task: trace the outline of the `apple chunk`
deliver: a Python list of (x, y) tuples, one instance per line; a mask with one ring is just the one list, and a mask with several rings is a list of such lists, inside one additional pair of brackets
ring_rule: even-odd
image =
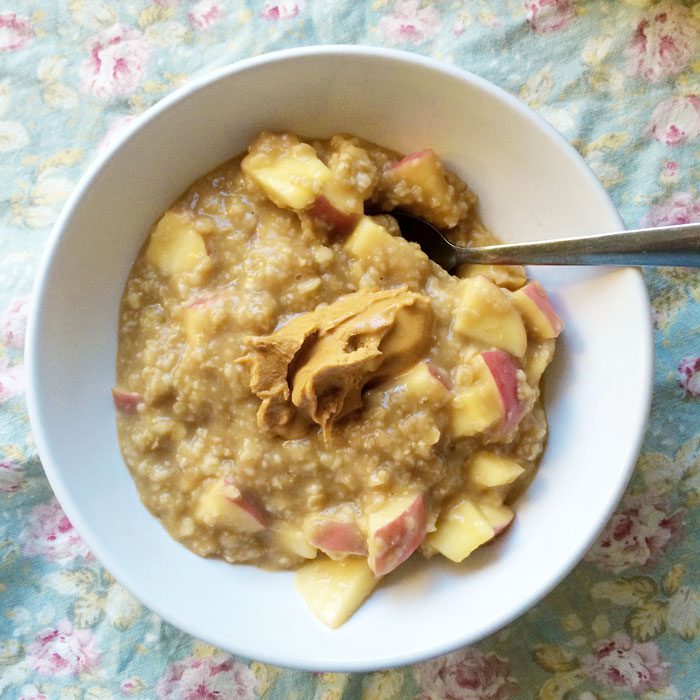
[(324, 222), (329, 230), (334, 234), (343, 235), (351, 231), (356, 224), (362, 212), (352, 213), (346, 213), (343, 209), (339, 207), (325, 194), (317, 198), (311, 207), (310, 212), (313, 216)]
[(199, 497), (196, 505), (194, 514), (196, 519), (207, 526), (216, 527), (221, 527), (244, 533), (254, 533), (265, 529), (267, 519), (263, 510), (248, 496), (242, 493), (229, 478), (220, 478), (207, 487)]
[(450, 381), (444, 370), (431, 362), (421, 362), (399, 378), (397, 378), (405, 384), (407, 393), (420, 401), (426, 401), (437, 404), (443, 404), (451, 399)]
[(391, 166), (384, 176), (394, 191), (392, 195), (397, 201), (398, 206), (425, 218), (438, 227), (451, 228), (457, 225), (461, 217), (461, 211), (455, 202), (454, 191), (447, 179), (445, 170), (439, 157), (429, 148), (406, 156)]
[(518, 424), (522, 416), (523, 410), (518, 394), (518, 368), (509, 354), (501, 350), (483, 352), (473, 359), (473, 383), (465, 389), (457, 393), (453, 399), (451, 409), (451, 429), (454, 437), (469, 437), (495, 426), (503, 433), (507, 433)]
[(552, 305), (546, 292), (539, 283), (532, 281), (513, 294), (513, 300), (528, 328), (538, 339), (547, 339), (556, 338), (562, 332), (564, 325), (561, 319), (557, 314)]
[(116, 408), (121, 412), (126, 413), (136, 413), (139, 404), (144, 402), (143, 398), (140, 394), (132, 392), (127, 392), (120, 390), (115, 387), (112, 391), (113, 400)]
[(384, 250), (388, 252), (393, 252), (396, 247), (396, 239), (382, 226), (373, 221), (370, 217), (363, 216), (357, 224), (353, 231), (344, 244), (344, 249), (352, 256), (359, 259), (366, 259), (372, 257), (377, 251)]
[(517, 357), (523, 357), (527, 348), (527, 337), (525, 327), (520, 314), (507, 294), (484, 276), (479, 276), (462, 280), (462, 294), (460, 302), (454, 313), (454, 329), (461, 335), (504, 350)]
[(527, 283), (525, 268), (519, 265), (466, 264), (459, 267), (459, 277), (469, 277), (484, 276), (498, 286), (514, 291), (520, 288)]
[(314, 615), (322, 622), (332, 628), (336, 628), (343, 624), (358, 608), (376, 585), (377, 579), (368, 566), (365, 557), (349, 557), (339, 561), (330, 560), (324, 557), (320, 557), (298, 569), (295, 578), (296, 588)]
[(476, 486), (484, 489), (511, 484), (525, 471), (516, 461), (488, 451), (479, 451), (473, 455), (467, 466), (467, 474), (470, 481)]
[(310, 145), (291, 138), (286, 135), (262, 134), (251, 147), (249, 153), (241, 162), (242, 171), (259, 186), (271, 201), (278, 206), (300, 210), (309, 207), (321, 193), (324, 185), (331, 177), (331, 171), (318, 157), (314, 148)]
[(364, 201), (356, 189), (350, 186), (337, 177), (333, 175), (325, 184), (321, 194), (310, 208), (311, 214), (323, 221), (332, 233), (343, 235), (349, 233), (357, 223), (364, 211)]
[(421, 492), (389, 498), (380, 509), (368, 515), (368, 564), (377, 576), (388, 574), (406, 560), (421, 545), (426, 533), (426, 512), (424, 496)]
[(428, 360), (417, 364), (385, 385), (387, 389), (403, 389), (408, 397), (418, 403), (428, 402), (439, 406), (448, 402), (452, 396), (450, 381), (443, 369)]
[(510, 526), (514, 518), (514, 513), (510, 508), (499, 501), (488, 498), (479, 501), (478, 506), (481, 513), (494, 530), (494, 536), (499, 535)]
[(518, 368), (512, 358), (506, 353), (502, 351), (490, 351), (480, 354), (497, 389), (503, 408), (503, 421), (500, 432), (507, 433), (518, 424), (523, 414), (523, 409), (518, 394)]
[(367, 548), (364, 539), (353, 519), (344, 519), (340, 516), (324, 514), (313, 514), (306, 519), (304, 525), (304, 532), (309, 542), (333, 559), (341, 559), (349, 555), (367, 555)]
[(442, 554), (449, 559), (458, 563), (462, 561), (477, 548), (495, 536), (494, 528), (477, 505), (469, 497), (464, 497), (445, 509), (438, 520), (436, 531), (428, 535), (426, 542), (428, 547)]
[(191, 218), (186, 212), (168, 211), (161, 218), (152, 232), (146, 252), (146, 260), (159, 269), (161, 273), (171, 276), (186, 273), (199, 273), (195, 282), (200, 283), (204, 274), (211, 268), (211, 259), (207, 252), (204, 240), (200, 234), (194, 229)]
[(470, 437), (486, 430), (503, 418), (503, 412), (502, 403), (492, 382), (487, 382), (474, 385), (463, 391), (456, 393), (452, 401), (450, 419), (451, 431), (455, 438)]
[(213, 337), (226, 320), (228, 315), (225, 302), (226, 298), (220, 293), (199, 294), (189, 299), (183, 304), (181, 322), (185, 334), (190, 341), (196, 341), (203, 336)]
[(273, 527), (273, 533), (276, 543), (286, 551), (293, 555), (307, 559), (312, 559), (316, 557), (317, 553), (317, 548), (312, 545), (308, 540), (303, 530), (288, 523), (279, 523)]

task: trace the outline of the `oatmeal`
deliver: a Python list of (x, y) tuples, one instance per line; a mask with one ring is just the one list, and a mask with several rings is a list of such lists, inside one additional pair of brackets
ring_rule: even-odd
[(534, 473), (548, 431), (539, 386), (562, 326), (543, 289), (518, 266), (464, 266), (455, 277), (433, 264), (416, 245), (405, 241), (389, 211), (399, 208), (425, 217), (461, 244), (482, 244), (494, 240), (477, 219), (475, 195), (429, 149), (405, 157), (350, 135), (304, 141), (290, 134), (262, 134), (244, 153), (193, 184), (157, 222), (128, 277), (120, 312), (115, 400), (121, 449), (144, 503), (174, 537), (197, 554), (276, 569), (299, 568), (297, 586), (318, 618), (336, 627), (354, 611), (379, 580), (417, 551), (460, 561), (504, 530), (513, 519), (512, 499)]

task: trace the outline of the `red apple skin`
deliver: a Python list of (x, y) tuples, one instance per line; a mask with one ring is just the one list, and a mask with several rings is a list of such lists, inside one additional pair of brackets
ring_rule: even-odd
[(508, 521), (498, 525), (494, 527), (494, 538), (506, 532), (511, 527), (513, 523), (515, 518), (513, 513), (513, 515)]
[(445, 370), (431, 361), (426, 362), (430, 374), (443, 384), (443, 386), (451, 392), (453, 388), (453, 384), (449, 376)]
[(399, 168), (408, 163), (414, 160), (417, 160), (423, 157), (427, 154), (432, 153), (432, 149), (425, 149), (420, 151), (409, 154), (405, 156), (394, 164), (392, 164), (391, 169)]
[(331, 203), (324, 195), (320, 195), (315, 201), (309, 210), (311, 214), (325, 222), (333, 233), (340, 235), (344, 235), (353, 230), (360, 217), (360, 214), (349, 214), (341, 211), (332, 205)]
[(495, 350), (482, 353), (482, 357), (488, 368), (495, 383), (503, 404), (504, 416), (501, 426), (501, 432), (506, 433), (516, 426), (522, 417), (523, 410), (518, 397), (517, 366), (509, 354), (501, 350)]
[(221, 291), (215, 290), (216, 291), (198, 292), (193, 294), (184, 302), (183, 306), (186, 308), (192, 308), (206, 306), (225, 298)]
[(320, 516), (312, 518), (308, 526), (304, 528), (307, 538), (311, 544), (330, 556), (359, 555), (363, 556), (367, 554), (366, 544), (355, 523), (342, 521), (329, 517)]
[(211, 297), (207, 295), (199, 295), (192, 297), (185, 302), (184, 305), (187, 308), (192, 308), (206, 305), (210, 301)]
[[(258, 531), (266, 528), (268, 519), (265, 512), (251, 497), (237, 489), (240, 495), (236, 497), (226, 496), (230, 501), (253, 518), (259, 525)], [(225, 476), (224, 481), (226, 485), (235, 486), (234, 480)]]
[(538, 282), (532, 281), (523, 287), (521, 291), (531, 299), (548, 320), (551, 325), (553, 333), (552, 337), (558, 337), (564, 327), (563, 322), (554, 309), (546, 292)]
[(380, 576), (388, 574), (407, 560), (422, 543), (426, 535), (426, 513), (425, 502), (423, 494), (419, 494), (407, 509), (394, 519), (374, 532), (373, 537), (383, 540), (387, 545), (380, 558), (368, 562), (376, 575)]
[(137, 412), (138, 405), (144, 402), (143, 398), (140, 394), (131, 392), (125, 392), (116, 388), (112, 388), (112, 395), (115, 406), (120, 412), (133, 414)]

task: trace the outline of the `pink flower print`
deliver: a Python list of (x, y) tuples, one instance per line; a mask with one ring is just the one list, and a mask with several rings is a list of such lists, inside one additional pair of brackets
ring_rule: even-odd
[(140, 31), (118, 23), (100, 33), (92, 39), (90, 46), (90, 57), (82, 63), (80, 70), (81, 90), (85, 93), (92, 94), (102, 99), (131, 94), (136, 90), (139, 82), (144, 75), (151, 52), (151, 47)]
[(17, 492), (20, 488), (24, 480), (24, 470), (22, 466), (8, 461), (0, 461), (0, 493), (7, 494)]
[(665, 163), (660, 172), (660, 180), (663, 184), (670, 185), (676, 182), (678, 178), (678, 163), (672, 160)]
[(281, 0), (276, 1), (272, 0), (266, 0), (264, 7), (260, 15), (264, 20), (281, 20), (292, 19), (298, 16), (305, 8), (305, 4), (304, 0)]
[(634, 566), (643, 566), (654, 562), (678, 535), (682, 526), (679, 513), (670, 514), (668, 505), (663, 498), (655, 497), (649, 493), (644, 495), (626, 497), (607, 525), (603, 533), (588, 554), (588, 559), (602, 569), (606, 569), (618, 573)]
[(0, 52), (9, 51), (15, 51), (23, 48), (34, 36), (34, 31), (28, 19), (17, 15), (13, 12), (0, 13)]
[(138, 695), (145, 689), (145, 685), (142, 679), (138, 677), (133, 677), (121, 682), (120, 689), (123, 695), (127, 696)]
[(647, 691), (662, 690), (668, 687), (670, 676), (668, 663), (663, 660), (657, 646), (653, 642), (642, 643), (635, 642), (626, 633), (617, 633), (611, 639), (600, 642), (595, 648), (592, 654), (583, 658), (583, 669), (588, 676), (608, 688), (615, 690), (625, 690), (637, 694)]
[(679, 386), (683, 389), (686, 396), (696, 397), (700, 396), (700, 356), (687, 356), (682, 358), (678, 368)]
[(627, 51), (628, 61), (628, 72), (632, 75), (639, 75), (653, 84), (677, 75), (683, 71), (694, 57), (697, 43), (698, 27), (689, 8), (679, 3), (664, 0), (644, 14), (637, 26)]
[(211, 657), (201, 658), (192, 657), (171, 664), (166, 673), (158, 682), (157, 693), (161, 700), (242, 700), (252, 700), (256, 698), (259, 682), (250, 668), (238, 662), (228, 655), (221, 653)]
[(574, 0), (525, 0), (525, 10), (527, 20), (534, 31), (541, 34), (554, 32), (562, 30), (568, 26), (575, 16), (575, 5)]
[(25, 383), (24, 376), (24, 365), (21, 363), (11, 364), (6, 357), (0, 357), (0, 404), (24, 392)]
[(419, 689), (418, 700), (433, 700), (437, 698), (444, 700), (509, 700), (518, 690), (518, 685), (509, 674), (509, 663), (492, 653), (484, 654), (476, 648), (468, 647), (430, 661), (419, 664), (414, 672)]
[(20, 693), (18, 700), (49, 700), (47, 696), (38, 690), (34, 684), (30, 684), (22, 687)]
[(23, 349), (24, 345), (27, 316), (29, 301), (29, 297), (23, 296), (12, 300), (0, 316), (0, 331), (4, 343), (8, 348)]
[(224, 17), (225, 13), (223, 6), (215, 0), (199, 0), (188, 13), (188, 18), (191, 28), (203, 31), (208, 30), (210, 26), (218, 22)]
[(29, 516), (29, 524), (21, 536), (24, 541), (24, 554), (28, 556), (41, 556), (50, 561), (65, 563), (72, 561), (78, 556), (89, 557), (89, 552), (85, 545), (62, 510), (57, 500), (54, 498), (47, 503), (41, 504), (33, 508)]
[(379, 28), (385, 39), (393, 44), (402, 42), (418, 44), (434, 37), (441, 28), (441, 16), (438, 10), (432, 6), (420, 7), (420, 0), (396, 0), (392, 14), (381, 18), (379, 22)]
[(657, 226), (674, 225), (697, 222), (700, 222), (700, 200), (696, 198), (688, 192), (682, 192), (671, 195), (668, 199), (652, 208), (648, 214), (644, 217), (642, 222), (644, 226)]
[(75, 629), (69, 621), (64, 619), (54, 628), (48, 628), (40, 632), (35, 639), (27, 648), (26, 653), (28, 662), (31, 669), (42, 675), (55, 676), (79, 675), (96, 667), (99, 661), (100, 655), (93, 633), (86, 629)]
[(669, 146), (679, 146), (694, 140), (700, 135), (700, 96), (692, 95), (685, 97), (671, 98), (662, 102), (655, 108), (650, 121), (645, 130), (645, 135), (652, 136), (658, 141)]

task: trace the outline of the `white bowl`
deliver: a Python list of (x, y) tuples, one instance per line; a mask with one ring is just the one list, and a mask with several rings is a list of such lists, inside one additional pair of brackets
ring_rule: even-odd
[(547, 408), (552, 432), (537, 477), (518, 505), (515, 524), (506, 536), (457, 567), (436, 560), (418, 561), (391, 577), (343, 627), (333, 632), (316, 621), (294, 589), (292, 576), (199, 558), (171, 539), (142, 505), (119, 452), (110, 389), (114, 382), (119, 300), (131, 266), (151, 224), (190, 182), (238, 152), (261, 130), (288, 130), (313, 137), (348, 131), (405, 153), (430, 146), (479, 194), (483, 221), (507, 241), (603, 232), (623, 225), (609, 198), (577, 153), (541, 119), (499, 88), (461, 70), (415, 55), (380, 49), (341, 46), (304, 48), (265, 55), (217, 70), (172, 94), (146, 113), (126, 135), (95, 162), (82, 179), (57, 222), (37, 279), (28, 335), (28, 402), (34, 433), (46, 473), (66, 513), (99, 561), (134, 595), (168, 621), (199, 638), (246, 657), (303, 669), (360, 671), (405, 664), (443, 653), (486, 636), (532, 606), (577, 563), (611, 514), (630, 476), (644, 428), (650, 400), (652, 350), (647, 296), (639, 273), (632, 269), (539, 269), (532, 271), (550, 290), (568, 325), (548, 378)]

